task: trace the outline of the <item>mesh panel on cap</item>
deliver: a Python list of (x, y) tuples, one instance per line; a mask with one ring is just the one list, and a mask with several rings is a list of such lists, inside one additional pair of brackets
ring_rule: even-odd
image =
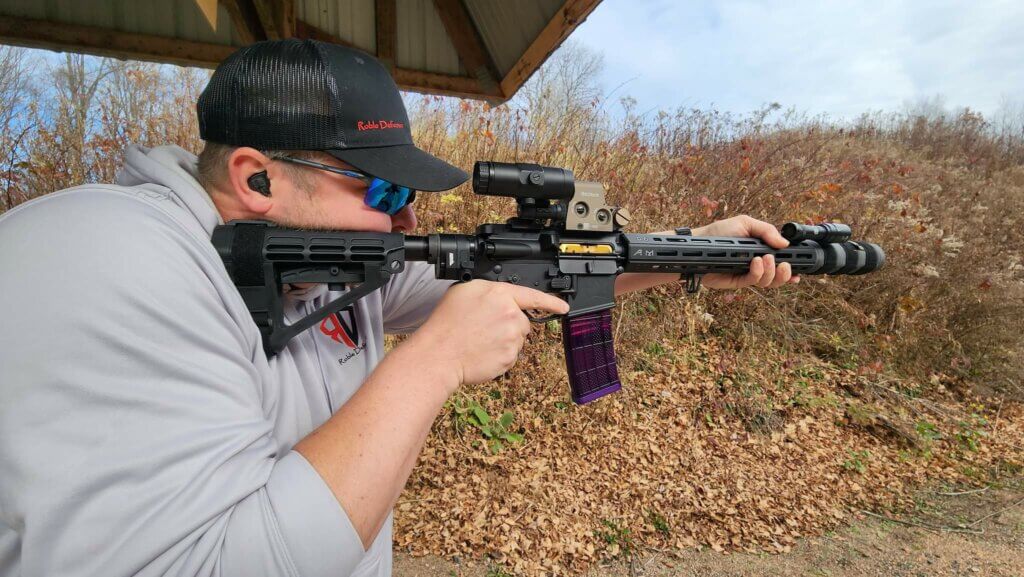
[(201, 95), (197, 105), (201, 137), (206, 140), (232, 145), (269, 149), (321, 149), (344, 146), (343, 131), (337, 120), (341, 117), (334, 79), (329, 75), (313, 41), (288, 40), (258, 43), (241, 49), (230, 56), (220, 65)]

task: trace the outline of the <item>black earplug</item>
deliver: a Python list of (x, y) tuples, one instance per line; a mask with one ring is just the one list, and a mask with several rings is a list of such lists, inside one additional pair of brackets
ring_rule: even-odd
[(250, 176), (247, 180), (249, 187), (253, 190), (267, 197), (271, 196), (270, 185), (270, 180), (267, 175), (267, 171), (261, 171)]

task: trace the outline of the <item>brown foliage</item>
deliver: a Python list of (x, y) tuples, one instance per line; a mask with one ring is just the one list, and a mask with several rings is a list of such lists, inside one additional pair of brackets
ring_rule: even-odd
[[(864, 277), (809, 278), (796, 289), (707, 296), (707, 308), (731, 331), (743, 330), (845, 363), (880, 361), (903, 375), (920, 379), (949, 374), (983, 383), (990, 389), (1013, 392), (1023, 376), (1020, 325), (1024, 318), (1021, 252), (1024, 199), (1024, 165), (1013, 160), (1024, 148), (984, 139), (973, 114), (930, 125), (928, 134), (902, 129), (919, 123), (910, 117), (888, 129), (864, 120), (851, 130), (789, 113), (773, 121), (775, 106), (743, 119), (713, 111), (683, 110), (646, 119), (630, 112), (616, 122), (600, 114), (601, 101), (579, 102), (539, 120), (528, 110), (422, 96), (414, 109), (417, 141), (466, 169), (477, 159), (542, 162), (572, 168), (579, 179), (598, 180), (609, 186), (612, 200), (631, 209), (633, 230), (658, 230), (745, 213), (772, 223), (835, 221), (851, 224), (857, 237), (882, 244), (889, 260), (884, 271)], [(478, 223), (509, 215), (510, 202), (493, 198), (475, 198), (467, 185), (444, 197), (428, 196), (418, 208), (428, 229), (470, 231)], [(660, 334), (648, 331), (640, 340), (656, 339)]]
[(7, 209), (43, 194), (89, 182), (111, 182), (121, 166), (124, 147), (131, 142), (145, 145), (176, 144), (197, 153), (199, 144), (195, 104), (208, 72), (139, 62), (101, 59), (74, 54), (46, 57), (41, 52), (7, 48), (0, 56), (0, 78), (6, 68), (18, 70), (20, 83), (9, 87), (0, 80), (0, 95), (6, 103), (2, 113), (17, 120), (11, 124), (22, 132), (20, 138), (0, 138), (6, 163), (2, 207)]
[[(947, 390), (924, 399), (879, 375), (862, 375), (804, 356), (789, 356), (782, 348), (763, 341), (756, 352), (736, 346), (697, 327), (693, 338), (672, 333), (656, 348), (621, 339), (620, 369), (626, 389), (584, 408), (567, 403), (557, 330), (535, 332), (526, 353), (509, 375), (464, 392), (494, 415), (513, 410), (525, 442), (495, 455), (488, 451), (478, 430), (453, 425), (458, 417), (452, 408), (439, 419), (396, 510), (396, 545), (411, 553), (491, 559), (523, 575), (562, 575), (584, 570), (596, 561), (626, 554), (637, 546), (680, 555), (693, 548), (787, 552), (801, 536), (821, 533), (851, 519), (851, 510), (911, 506), (911, 490), (924, 481), (975, 485), (1020, 472), (1024, 427), (1019, 408), (971, 405)], [(693, 308), (668, 320), (681, 323), (701, 313)]]

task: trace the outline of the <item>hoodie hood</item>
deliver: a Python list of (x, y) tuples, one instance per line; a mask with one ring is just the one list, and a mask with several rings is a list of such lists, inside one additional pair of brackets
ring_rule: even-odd
[(207, 236), (211, 236), (215, 227), (224, 222), (208, 194), (198, 181), (197, 156), (176, 145), (157, 146), (151, 148), (135, 144), (126, 148), (124, 165), (115, 178), (117, 185), (147, 189), (159, 194), (166, 195), (193, 215), (206, 232)]

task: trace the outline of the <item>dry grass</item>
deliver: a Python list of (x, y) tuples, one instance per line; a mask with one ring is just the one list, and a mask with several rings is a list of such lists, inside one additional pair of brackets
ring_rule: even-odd
[[(417, 140), (460, 166), (471, 167), (474, 160), (535, 161), (572, 168), (580, 179), (600, 180), (609, 186), (614, 201), (632, 209), (634, 230), (659, 230), (744, 213), (772, 222), (837, 220), (852, 225), (857, 237), (882, 244), (889, 260), (884, 271), (864, 277), (816, 278), (794, 290), (765, 294), (755, 291), (706, 298), (707, 311), (733, 335), (748, 334), (826, 356), (919, 379), (951, 375), (996, 391), (1014, 392), (1023, 375), (1020, 326), (1024, 318), (1021, 245), (1024, 215), (1024, 146), (1011, 147), (987, 135), (976, 114), (924, 124), (908, 117), (901, 123), (864, 119), (853, 127), (837, 127), (770, 108), (741, 120), (713, 111), (687, 110), (646, 119), (630, 114), (615, 123), (595, 112), (602, 104), (595, 100), (572, 103), (549, 118), (534, 119), (529, 109), (516, 109), (423, 97), (415, 108)], [(509, 215), (508, 200), (473, 197), (467, 184), (453, 194), (425, 199), (419, 209), (427, 228), (470, 232), (478, 223)], [(638, 341), (649, 341), (661, 335), (643, 319), (622, 329)]]

